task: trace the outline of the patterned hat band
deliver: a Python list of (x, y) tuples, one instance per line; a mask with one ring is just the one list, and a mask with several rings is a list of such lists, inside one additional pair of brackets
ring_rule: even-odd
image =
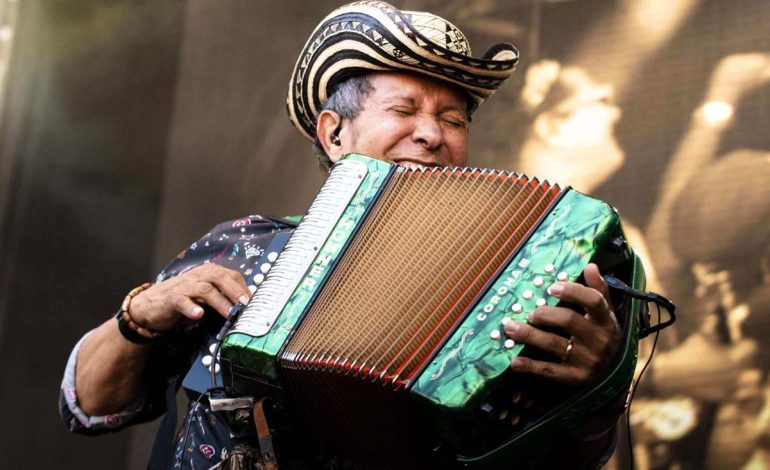
[(429, 13), (402, 11), (384, 2), (374, 1), (362, 1), (343, 6), (326, 17), (313, 32), (298, 59), (290, 82), (287, 103), (290, 120), (306, 138), (313, 140), (315, 133), (315, 122), (324, 102), (340, 83), (354, 76), (377, 71), (395, 71), (419, 73), (456, 86), (463, 90), (480, 106), (512, 73), (518, 60), (518, 52), (513, 45), (502, 43), (494, 46), (481, 58), (472, 58), (469, 42), (459, 29), (444, 19)]

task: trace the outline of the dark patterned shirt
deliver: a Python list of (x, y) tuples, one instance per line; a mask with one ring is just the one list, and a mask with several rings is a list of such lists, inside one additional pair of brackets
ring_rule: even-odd
[[(207, 311), (202, 320), (196, 323), (182, 326), (162, 339), (154, 348), (145, 373), (148, 386), (145, 394), (123, 411), (106, 416), (87, 416), (78, 406), (75, 370), (77, 355), (84, 338), (76, 345), (69, 359), (62, 384), (59, 402), (61, 416), (70, 431), (90, 435), (119, 430), (131, 425), (156, 419), (166, 411), (166, 399), (169, 386), (178, 386), (195, 358), (208, 348), (208, 338), (216, 334), (224, 321), (220, 315)], [(259, 262), (276, 233), (294, 230), (295, 224), (288, 220), (269, 219), (259, 216), (251, 216), (220, 224), (177, 256), (157, 277), (156, 282), (161, 282), (200, 265), (213, 263), (241, 272), (253, 293), (255, 277), (260, 275)], [(198, 394), (188, 390), (191, 401), (184, 423), (177, 434), (173, 461), (168, 468), (199, 469), (210, 468), (230, 453), (239, 442), (251, 440), (253, 426), (247, 426), (241, 431), (226, 412), (212, 412), (206, 398), (197, 401)]]

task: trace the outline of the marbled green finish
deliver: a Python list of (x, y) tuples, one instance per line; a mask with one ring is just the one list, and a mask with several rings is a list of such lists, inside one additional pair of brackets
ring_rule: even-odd
[(325, 279), (345, 245), (355, 231), (357, 226), (377, 195), (379, 190), (387, 179), (394, 165), (351, 153), (343, 158), (357, 160), (366, 164), (367, 172), (358, 189), (316, 257), (281, 312), (275, 324), (267, 335), (256, 337), (242, 333), (232, 333), (227, 336), (222, 347), (222, 358), (233, 365), (246, 369), (260, 381), (279, 385), (278, 378), (276, 355), (285, 342), (312, 298), (317, 291), (316, 287)]
[[(568, 190), (509, 264), (476, 306), (414, 383), (410, 391), (427, 409), (427, 413), (441, 419), (441, 415), (468, 414), (485, 402), (514, 357), (521, 353), (523, 346), (518, 344), (509, 350), (503, 345), (506, 338), (500, 321), (506, 316), (516, 321), (527, 322), (526, 315), (535, 309), (537, 299), (544, 299), (548, 305), (557, 305), (558, 299), (548, 296), (546, 289), (557, 280), (557, 275), (563, 271), (571, 281), (577, 280), (586, 265), (597, 258), (597, 252), (607, 249), (612, 238), (623, 236), (618, 214), (607, 204), (574, 191)], [(491, 339), (492, 330), (500, 331), (500, 339)], [(514, 312), (511, 307), (518, 303), (522, 308), (520, 313)], [(545, 269), (546, 264), (553, 264), (554, 270), (549, 274)], [(540, 286), (534, 285), (537, 277), (543, 281)], [(531, 298), (527, 298), (526, 290), (532, 293)]]
[[(498, 468), (507, 467), (514, 458), (529, 455), (534, 455), (548, 447), (550, 441), (554, 436), (563, 435), (577, 428), (592, 416), (628, 393), (638, 358), (639, 317), (646, 312), (644, 302), (633, 298), (627, 305), (624, 311), (618, 312), (622, 318), (627, 319), (624, 325), (624, 334), (618, 358), (603, 379), (569, 398), (566, 402), (562, 403), (559, 410), (553, 411), (528, 427), (520, 433), (510, 437), (497, 447), (486, 451), (482, 455), (466, 456), (457, 456), (457, 460), (465, 467)], [(646, 279), (643, 267), (639, 258), (633, 254), (632, 274), (627, 284), (635, 289), (644, 291), (646, 284)]]

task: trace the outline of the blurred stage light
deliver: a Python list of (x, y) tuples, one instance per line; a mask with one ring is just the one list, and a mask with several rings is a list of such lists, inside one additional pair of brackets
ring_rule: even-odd
[(13, 35), (13, 30), (10, 26), (6, 25), (1, 27), (0, 28), (0, 41), (5, 42), (10, 41), (10, 40)]
[(721, 126), (728, 122), (732, 117), (734, 113), (734, 107), (729, 103), (722, 101), (708, 101), (697, 110), (696, 112), (705, 124), (712, 126)]

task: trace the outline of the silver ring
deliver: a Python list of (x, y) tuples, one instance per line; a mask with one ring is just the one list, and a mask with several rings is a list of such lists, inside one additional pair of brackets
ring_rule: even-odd
[(574, 345), (573, 337), (570, 337), (569, 339), (565, 350), (561, 357), (561, 361), (563, 364), (567, 360), (573, 349)]

